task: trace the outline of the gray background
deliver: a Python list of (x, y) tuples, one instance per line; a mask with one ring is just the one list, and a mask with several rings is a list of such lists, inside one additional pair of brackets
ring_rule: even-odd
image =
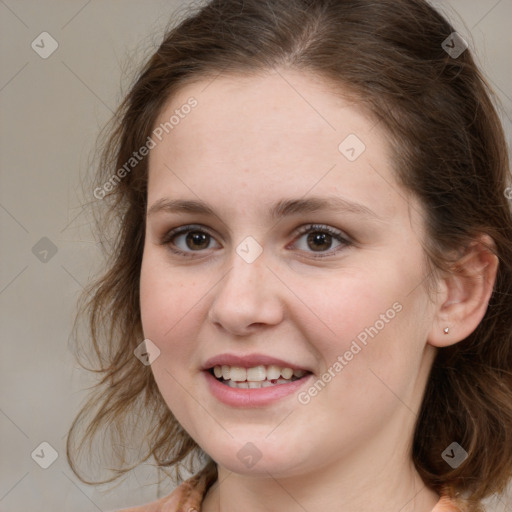
[[(95, 488), (82, 484), (74, 477), (65, 460), (65, 438), (67, 430), (85, 396), (84, 387), (91, 382), (76, 363), (68, 347), (68, 340), (79, 292), (101, 260), (99, 249), (90, 232), (89, 220), (82, 207), (81, 181), (88, 170), (95, 138), (119, 102), (140, 62), (158, 45), (163, 30), (173, 12), (187, 3), (179, 0), (102, 0), (0, 0), (1, 68), (0, 89), (1, 115), (1, 183), (0, 204), (1, 254), (0, 283), (1, 338), (0, 381), (0, 512), (36, 510), (59, 512), (105, 511), (146, 502), (171, 491), (170, 485), (153, 485), (155, 474), (149, 465), (140, 467), (122, 484), (110, 491), (108, 486)], [(481, 66), (500, 96), (503, 106), (501, 113), (510, 145), (512, 110), (512, 84), (510, 22), (512, 15), (512, 0), (452, 0), (432, 2), (444, 11), (477, 54)], [(43, 31), (50, 33), (60, 46), (49, 58), (43, 59), (31, 47), (32, 41)], [(40, 468), (30, 455), (44, 441), (57, 451), (58, 457), (48, 469)], [(506, 508), (505, 497), (493, 501), (488, 510), (503, 512)], [(55, 255), (47, 241), (39, 242), (45, 236), (57, 250)], [(94, 200), (91, 189), (87, 200)]]

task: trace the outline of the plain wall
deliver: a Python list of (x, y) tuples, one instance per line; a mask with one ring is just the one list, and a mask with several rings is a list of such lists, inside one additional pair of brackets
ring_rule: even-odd
[[(81, 175), (86, 172), (96, 136), (121, 99), (121, 86), (127, 86), (143, 55), (156, 47), (171, 13), (187, 2), (167, 0), (91, 0), (6, 0), (0, 3), (1, 64), (0, 97), (2, 111), (0, 124), (1, 158), (0, 225), (1, 229), (0, 306), (1, 315), (0, 406), (0, 512), (18, 512), (36, 510), (59, 512), (105, 511), (146, 502), (168, 493), (172, 485), (158, 487), (152, 483), (155, 476), (149, 465), (136, 469), (126, 482), (111, 492), (85, 485), (74, 476), (66, 462), (65, 437), (70, 424), (83, 401), (88, 378), (76, 363), (68, 347), (68, 342), (78, 295), (101, 259), (99, 248), (89, 231), (89, 222), (81, 206)], [(453, 0), (435, 3), (449, 15), (460, 33), (476, 46), (480, 64), (501, 98), (504, 108), (502, 115), (510, 143), (512, 111), (512, 84), (510, 22), (512, 18), (512, 2), (508, 0)], [(35, 40), (40, 54), (52, 47), (47, 35), (42, 45), (38, 36), (47, 31), (58, 43), (57, 51), (44, 60), (30, 45)], [(52, 454), (41, 442), (48, 442), (59, 456), (48, 469), (42, 469), (31, 457), (42, 459)], [(505, 502), (498, 500), (488, 509), (497, 512), (505, 511)]]

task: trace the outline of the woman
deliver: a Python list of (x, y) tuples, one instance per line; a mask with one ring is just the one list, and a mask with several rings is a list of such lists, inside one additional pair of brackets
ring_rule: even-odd
[(130, 511), (339, 510), (420, 511), (481, 510), (482, 498), (503, 490), (512, 474), (512, 217), (504, 191), (511, 178), (503, 133), (487, 86), (464, 43), (445, 19), (423, 0), (270, 0), (220, 0), (210, 2), (168, 33), (120, 107), (117, 126), (107, 146), (94, 196), (104, 198), (118, 220), (110, 268), (89, 290), (85, 310), (90, 316), (93, 343), (104, 378), (71, 429), (67, 455), (77, 475), (75, 437), (80, 422), (97, 407), (84, 440), (108, 428), (119, 469), (110, 481), (130, 469), (121, 450), (133, 424), (147, 444), (139, 462), (152, 456), (161, 467), (176, 467), (197, 455), (204, 468), (166, 498)]

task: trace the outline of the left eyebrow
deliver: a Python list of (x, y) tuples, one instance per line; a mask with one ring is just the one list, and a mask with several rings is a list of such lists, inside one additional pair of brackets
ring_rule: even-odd
[(270, 209), (269, 214), (271, 218), (276, 220), (286, 216), (304, 213), (314, 213), (320, 211), (332, 211), (338, 213), (351, 213), (366, 217), (370, 217), (380, 220), (384, 220), (380, 216), (366, 206), (359, 203), (353, 202), (334, 195), (329, 197), (314, 197), (295, 199), (286, 199), (280, 201)]
[[(284, 217), (298, 214), (311, 213), (322, 211), (332, 211), (338, 213), (350, 213), (379, 220), (384, 220), (367, 206), (338, 197), (308, 197), (310, 198), (288, 199), (281, 200), (269, 209), (269, 217), (275, 221)], [(158, 212), (163, 211), (169, 213), (192, 213), (216, 216), (215, 212), (209, 205), (202, 201), (198, 200), (170, 200), (163, 198), (156, 201), (148, 210), (148, 216), (152, 215)]]

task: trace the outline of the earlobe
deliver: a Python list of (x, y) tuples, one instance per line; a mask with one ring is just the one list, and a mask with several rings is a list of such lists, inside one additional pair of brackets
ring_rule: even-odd
[(485, 315), (495, 282), (499, 261), (494, 252), (495, 248), (494, 240), (487, 235), (482, 235), (470, 244), (459, 259), (454, 265), (452, 272), (443, 278), (443, 290), (438, 296), (439, 302), (436, 306), (436, 312), (433, 324), (427, 340), (429, 344), (438, 347), (445, 347), (456, 343), (464, 339), (474, 331)]

